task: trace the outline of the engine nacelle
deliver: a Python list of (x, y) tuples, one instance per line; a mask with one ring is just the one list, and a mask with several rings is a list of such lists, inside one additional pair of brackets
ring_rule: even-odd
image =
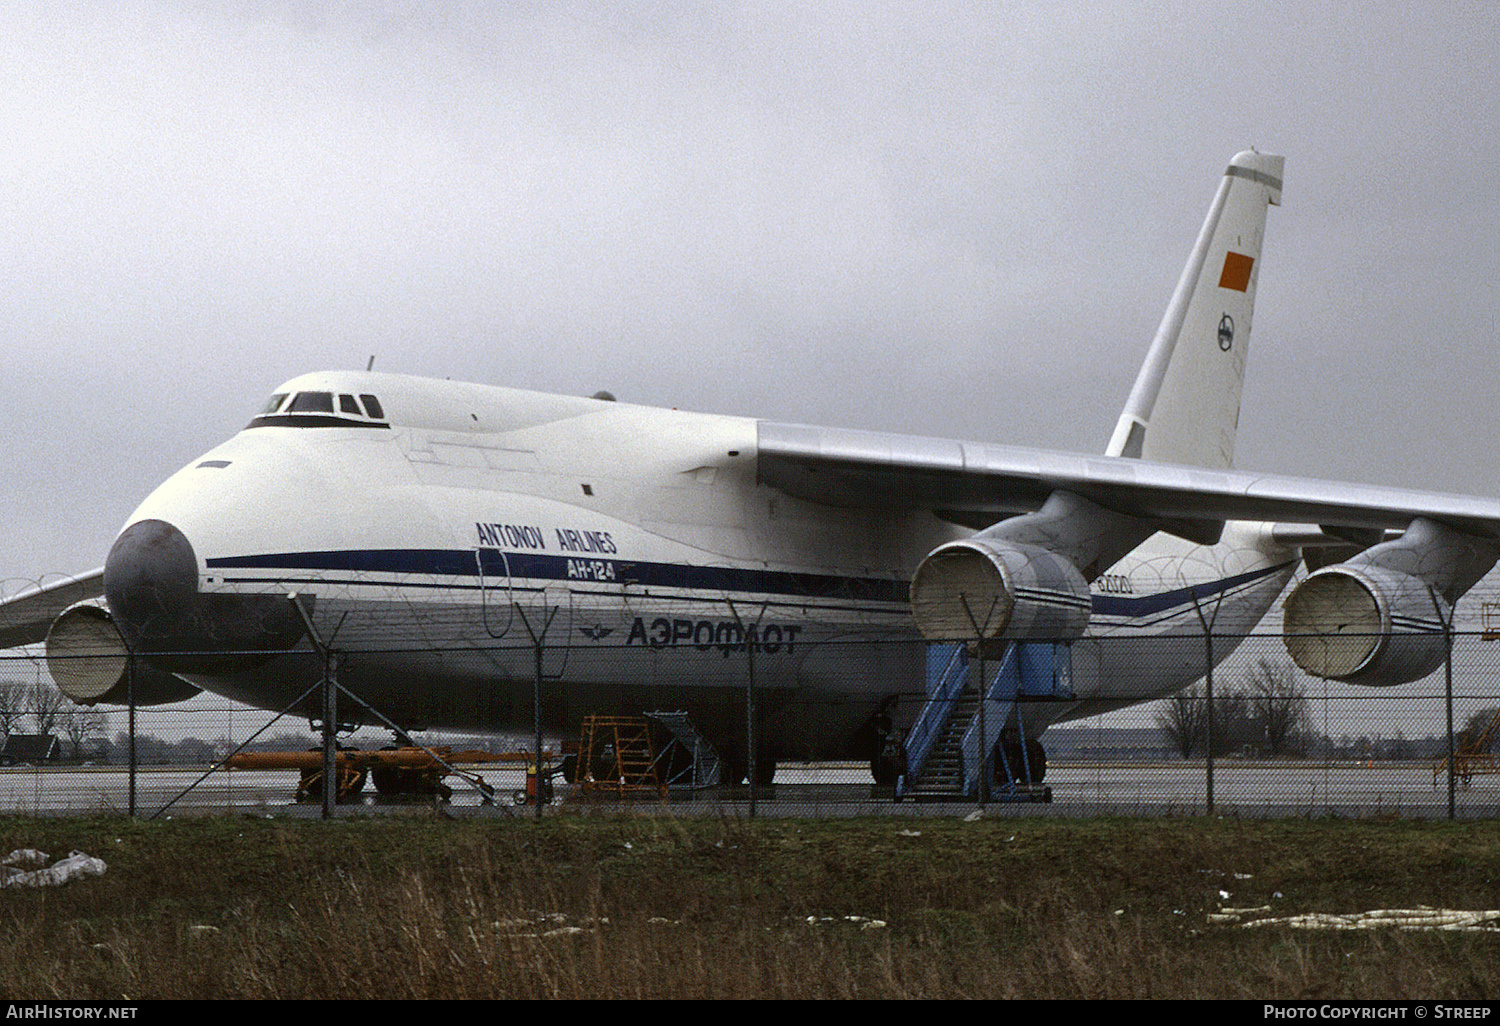
[[(50, 627), (45, 643), (48, 670), (59, 689), (77, 704), (92, 706), (99, 703), (121, 705), (127, 704), (131, 688), (127, 676), (129, 666), (128, 649), (108, 611), (96, 605), (80, 604), (71, 607), (59, 615)], [(146, 666), (138, 661), (134, 668), (133, 693), (136, 706), (160, 705), (185, 700), (199, 693), (199, 689), (173, 674)]]
[(1295, 665), (1313, 676), (1369, 686), (1393, 686), (1419, 679), (1439, 669), (1445, 658), (1444, 622), (1449, 619), (1452, 606), (1422, 579), (1379, 565), (1345, 563), (1328, 566), (1309, 575), (1290, 595), (1284, 605), (1284, 642)]
[(1071, 641), (1082, 635), (1089, 622), (1092, 606), (1088, 584), (1072, 562), (1038, 546), (978, 537), (944, 544), (931, 552), (916, 569), (911, 586), (911, 605), (918, 627), (929, 641), (993, 639)]

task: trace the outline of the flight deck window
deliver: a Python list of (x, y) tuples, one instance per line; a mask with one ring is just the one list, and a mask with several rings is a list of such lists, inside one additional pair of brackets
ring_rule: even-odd
[(391, 426), (384, 418), (381, 405), (374, 396), (326, 391), (305, 391), (293, 393), (276, 393), (246, 427), (251, 428), (360, 428), (390, 430)]
[(294, 413), (330, 413), (334, 412), (332, 392), (301, 392), (296, 395), (288, 408), (287, 412)]

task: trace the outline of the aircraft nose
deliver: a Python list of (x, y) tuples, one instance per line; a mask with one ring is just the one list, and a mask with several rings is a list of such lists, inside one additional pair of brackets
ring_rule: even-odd
[(281, 591), (253, 594), (200, 592), (198, 557), (190, 540), (177, 526), (159, 519), (145, 519), (130, 525), (118, 537), (107, 558), (104, 570), (104, 590), (112, 618), (133, 651), (150, 656), (157, 667), (184, 672), (206, 672), (253, 665), (296, 644), (302, 634), (302, 623)]
[(161, 520), (141, 520), (129, 526), (118, 537), (107, 558), (104, 570), (104, 590), (113, 618), (128, 642), (138, 651), (159, 652), (191, 648), (191, 637), (200, 633), (193, 622), (199, 606), (197, 557), (187, 537), (176, 526)]

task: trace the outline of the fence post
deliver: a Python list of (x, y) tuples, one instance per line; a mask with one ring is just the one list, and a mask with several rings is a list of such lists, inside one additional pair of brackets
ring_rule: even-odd
[(761, 609), (752, 628), (747, 628), (733, 601), (726, 599), (727, 604), (739, 627), (741, 636), (745, 643), (747, 655), (746, 710), (746, 729), (747, 761), (746, 780), (749, 791), (748, 818), (755, 819), (757, 814), (756, 779), (758, 768), (755, 729), (756, 710), (755, 705), (755, 674), (754, 651), (760, 635), (760, 626), (768, 607), (768, 603), (762, 603)]
[(1216, 602), (1213, 617), (1206, 617), (1196, 591), (1191, 589), (1195, 611), (1203, 628), (1205, 648), (1205, 726), (1206, 814), (1212, 815), (1214, 807), (1214, 734), (1213, 727), (1215, 711), (1214, 707), (1213, 680), (1214, 659), (1213, 652), (1213, 624), (1219, 608)]
[(1456, 611), (1444, 618), (1435, 589), (1429, 584), (1429, 596), (1439, 620), (1443, 626), (1445, 649), (1444, 660), (1445, 682), (1448, 820), (1456, 820), (1456, 765), (1453, 702), (1453, 678), (1452, 667), (1453, 647), (1452, 624)]
[(324, 669), (322, 685), (322, 760), (323, 768), (322, 791), (322, 818), (326, 820), (334, 817), (337, 795), (336, 735), (337, 731), (337, 708), (336, 655), (330, 650), (324, 653)]
[[(543, 817), (544, 794), (542, 746), (541, 707), (541, 689), (543, 677), (543, 660), (546, 635), (560, 606), (548, 606), (545, 620), (539, 633), (533, 628), (520, 603), (513, 603), (532, 641), (534, 658), (533, 699), (533, 717), (536, 770), (534, 796), (534, 818), (539, 822)], [(583, 762), (591, 753), (579, 752), (580, 765), (587, 765)]]
[[(990, 777), (993, 772), (991, 752), (984, 743), (987, 738), (985, 716), (987, 678), (984, 633), (992, 619), (998, 598), (992, 600), (983, 625), (978, 622), (970, 606), (967, 593), (960, 592), (960, 598), (975, 635), (978, 670), (978, 677), (976, 685), (979, 735), (981, 743), (977, 801), (980, 808), (984, 808), (988, 802)], [(1024, 730), (1020, 741), (1024, 749), (1025, 742)], [(1004, 724), (1000, 724), (999, 733), (1003, 734)], [(1017, 714), (1018, 729), (1020, 725), (1020, 718)]]
[(136, 738), (136, 705), (134, 692), (135, 670), (135, 656), (133, 650), (127, 648), (127, 671), (128, 749), (128, 816), (133, 819), (137, 814), (137, 761)]
[(337, 653), (320, 638), (299, 595), (293, 591), (286, 596), (302, 621), (306, 636), (323, 662), (322, 691), (322, 819), (333, 819), (337, 797), (336, 746), (337, 720)]

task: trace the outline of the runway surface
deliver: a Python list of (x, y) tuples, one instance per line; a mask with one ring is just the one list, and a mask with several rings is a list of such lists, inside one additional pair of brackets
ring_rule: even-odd
[[(1213, 812), (1261, 817), (1324, 815), (1441, 818), (1449, 814), (1446, 776), (1434, 782), (1431, 762), (1331, 763), (1222, 762), (1213, 767)], [(1051, 803), (1004, 801), (1002, 795), (985, 804), (988, 814), (1063, 816), (1203, 814), (1208, 811), (1209, 777), (1203, 763), (1070, 763), (1048, 766)], [(142, 769), (136, 776), (135, 810), (142, 816), (229, 813), (306, 816), (320, 814), (320, 805), (293, 802), (297, 774), (289, 771), (214, 771), (203, 768)], [(964, 815), (976, 808), (977, 801), (898, 802), (871, 787), (866, 766), (849, 764), (783, 764), (772, 788), (756, 790), (757, 816)], [(130, 809), (130, 774), (123, 768), (12, 768), (0, 770), (0, 813), (30, 815), (124, 813)], [(557, 796), (561, 807), (607, 812), (623, 807), (643, 812), (745, 815), (750, 804), (745, 790), (676, 791), (665, 801), (654, 795), (619, 799), (584, 795), (559, 782)], [(454, 794), (446, 809), (454, 816), (534, 814), (534, 809), (516, 808), (514, 795), (526, 786), (521, 768), (475, 767), (495, 791), (496, 801), (486, 806), (478, 791), (451, 777)], [(1500, 776), (1482, 776), (1455, 790), (1455, 814), (1461, 818), (1500, 818)], [(383, 800), (371, 793), (339, 809), (340, 816), (428, 809), (431, 799)]]

